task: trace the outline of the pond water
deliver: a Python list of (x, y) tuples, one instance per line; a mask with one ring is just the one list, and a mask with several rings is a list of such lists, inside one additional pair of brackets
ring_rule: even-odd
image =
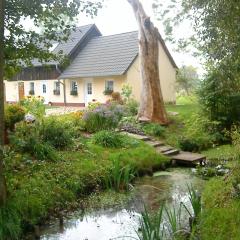
[[(120, 206), (117, 208), (95, 211), (84, 216), (80, 213), (76, 212), (68, 216), (68, 218), (64, 219), (64, 226), (60, 227), (58, 221), (52, 223), (48, 226), (41, 230), (41, 240), (91, 240), (138, 239), (137, 232), (139, 224), (140, 214), (143, 210), (145, 206), (153, 210), (157, 211), (163, 202), (170, 208), (178, 208), (183, 201), (190, 209), (190, 206), (187, 185), (192, 185), (201, 192), (201, 190), (204, 184), (204, 181), (191, 174), (191, 169), (183, 168), (174, 168), (167, 171), (156, 172), (153, 177), (144, 177), (138, 180), (134, 185), (133, 189), (134, 193), (132, 199), (124, 206)], [(188, 217), (187, 213), (182, 213), (182, 222), (187, 225), (188, 223)]]

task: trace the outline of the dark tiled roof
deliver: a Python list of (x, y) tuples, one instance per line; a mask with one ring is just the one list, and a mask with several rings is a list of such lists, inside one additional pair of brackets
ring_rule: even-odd
[[(76, 28), (76, 30), (71, 33), (68, 40), (66, 42), (62, 42), (57, 45), (53, 51), (53, 53), (57, 54), (61, 52), (61, 54), (69, 56), (74, 50), (75, 48), (81, 40), (85, 37), (88, 32), (94, 25), (95, 24), (91, 24), (89, 25), (81, 26)], [(36, 59), (35, 58), (32, 62), (33, 65), (35, 66), (39, 66), (44, 65), (41, 62)], [(51, 61), (44, 63), (44, 64), (49, 65), (55, 65), (59, 63), (58, 61)]]
[(93, 38), (79, 54), (63, 73), (58, 77), (61, 79), (79, 77), (86, 77), (107, 76), (120, 75), (124, 74), (137, 56), (139, 51), (138, 46), (138, 32), (132, 32), (114, 35), (97, 37)]

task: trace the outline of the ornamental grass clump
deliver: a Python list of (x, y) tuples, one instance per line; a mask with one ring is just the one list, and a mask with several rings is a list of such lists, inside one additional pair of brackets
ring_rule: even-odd
[(111, 104), (101, 105), (92, 110), (89, 110), (84, 114), (83, 119), (85, 123), (85, 128), (87, 132), (93, 133), (102, 130), (113, 129), (117, 127), (118, 123), (122, 117), (123, 115), (123, 107), (119, 105), (109, 103)]

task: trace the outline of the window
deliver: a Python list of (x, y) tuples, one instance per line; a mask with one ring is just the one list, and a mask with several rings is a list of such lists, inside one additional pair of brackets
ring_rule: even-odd
[(29, 89), (29, 95), (34, 95), (35, 94), (34, 87), (34, 82), (30, 82)]
[(76, 93), (78, 89), (77, 82), (76, 81), (72, 81), (71, 84), (71, 91), (76, 91)]
[(92, 95), (92, 83), (87, 83), (87, 93), (88, 95)]
[(108, 80), (107, 82), (106, 80), (105, 90), (112, 91), (114, 91), (114, 81), (110, 80)]
[(47, 89), (46, 84), (43, 84), (42, 87), (42, 92), (45, 93), (47, 92)]
[(70, 88), (71, 87), (70, 95), (75, 96), (79, 95), (78, 94), (78, 89), (77, 82), (76, 81), (72, 81), (71, 84)]
[(30, 91), (34, 91), (34, 82), (30, 82)]
[(54, 84), (54, 90), (53, 93), (54, 91), (54, 95), (60, 95), (60, 82), (59, 81), (55, 81)]

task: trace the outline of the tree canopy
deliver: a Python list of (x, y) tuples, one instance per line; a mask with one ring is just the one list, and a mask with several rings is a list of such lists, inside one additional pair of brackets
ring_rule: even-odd
[(177, 86), (179, 91), (184, 91), (188, 96), (194, 90), (195, 90), (199, 82), (199, 78), (196, 67), (191, 66), (183, 66), (178, 70), (177, 77)]
[[(5, 64), (5, 77), (10, 77), (22, 66), (31, 65), (31, 61), (34, 57), (40, 61), (47, 61), (56, 58), (52, 53), (48, 51), (54, 41), (66, 41), (76, 22), (76, 18), (80, 12), (84, 12), (88, 15), (96, 15), (97, 11), (102, 5), (102, 0), (91, 1), (85, 0), (11, 0), (6, 0), (5, 7), (5, 16), (4, 20), (5, 34), (4, 44)], [(26, 29), (24, 23), (29, 22), (32, 27), (30, 30)]]

